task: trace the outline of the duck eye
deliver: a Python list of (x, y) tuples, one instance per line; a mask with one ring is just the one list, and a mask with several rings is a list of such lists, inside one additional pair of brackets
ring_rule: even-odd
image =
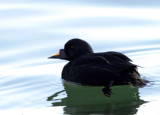
[(75, 46), (71, 46), (71, 49), (75, 48), (73, 47)]

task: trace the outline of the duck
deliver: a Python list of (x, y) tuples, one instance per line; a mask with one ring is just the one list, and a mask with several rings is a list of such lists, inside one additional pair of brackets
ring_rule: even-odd
[(90, 44), (83, 40), (78, 38), (72, 38), (74, 39), (70, 39), (64, 46), (64, 49), (60, 49), (58, 53), (55, 55), (50, 56), (49, 59), (60, 59), (69, 61), (64, 67), (62, 71), (62, 78), (63, 80), (86, 86), (105, 86), (102, 90), (103, 94), (108, 97), (110, 97), (112, 93), (112, 91), (111, 87), (114, 86), (129, 85), (137, 87), (142, 87), (146, 85), (147, 81), (141, 78), (140, 74), (138, 71), (138, 65), (133, 64), (131, 59), (124, 54), (119, 52), (114, 51), (102, 52), (94, 53), (94, 52)]

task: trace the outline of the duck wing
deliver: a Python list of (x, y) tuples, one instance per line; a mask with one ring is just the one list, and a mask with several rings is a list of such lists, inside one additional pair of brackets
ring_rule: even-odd
[(137, 65), (131, 63), (129, 58), (123, 54), (122, 54), (118, 52), (106, 52), (102, 53), (97, 53), (93, 55), (97, 55), (103, 57), (107, 60), (109, 64), (106, 67), (106, 68), (114, 73), (118, 76), (114, 82), (114, 85), (126, 85), (130, 84), (134, 86), (138, 86), (141, 87), (145, 85), (148, 81), (146, 81), (142, 79), (141, 78), (137, 68)]
[(117, 78), (114, 83), (116, 85), (127, 85), (131, 84), (130, 85), (142, 87), (142, 86), (147, 85), (145, 84), (149, 81), (144, 80), (141, 78), (137, 68), (137, 65), (131, 63), (129, 58), (123, 54), (118, 52), (107, 52), (103, 53), (99, 53), (96, 55), (100, 55), (106, 59), (111, 64), (108, 66), (109, 70), (113, 70), (112, 71), (117, 73), (120, 77), (117, 77)]
[[(107, 60), (109, 64), (107, 67), (108, 69), (113, 71), (114, 72), (120, 73), (129, 69), (133, 69), (137, 68), (137, 65), (131, 63), (129, 58), (123, 54), (118, 52), (105, 52), (103, 53), (95, 53), (94, 55), (95, 55), (100, 56), (104, 58), (106, 59), (104, 60)], [(93, 56), (93, 54), (91, 54), (92, 56)]]
[(119, 52), (109, 51), (110, 52), (105, 52), (120, 59), (127, 62), (132, 61), (132, 60), (125, 55)]

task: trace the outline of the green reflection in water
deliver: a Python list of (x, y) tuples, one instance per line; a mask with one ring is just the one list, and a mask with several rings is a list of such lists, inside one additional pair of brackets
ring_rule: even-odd
[(64, 87), (67, 94), (67, 97), (61, 99), (57, 99), (57, 98), (59, 94), (64, 92), (65, 91), (61, 91), (56, 93), (49, 97), (47, 101), (51, 101), (53, 102), (52, 105), (55, 106), (65, 106), (64, 109), (64, 113), (67, 114), (81, 115), (90, 114), (100, 114), (119, 115), (131, 115), (136, 114), (137, 110), (141, 104), (145, 103), (144, 101), (139, 98), (139, 95), (138, 88), (129, 86), (120, 86), (112, 87), (112, 91), (113, 93), (111, 97), (110, 98), (103, 95), (102, 90), (103, 87), (93, 87), (83, 86), (66, 83), (64, 83)]

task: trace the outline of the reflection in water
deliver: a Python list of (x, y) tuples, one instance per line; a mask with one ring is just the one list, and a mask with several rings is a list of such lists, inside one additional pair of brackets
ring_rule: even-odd
[(65, 91), (61, 91), (56, 93), (49, 97), (47, 101), (51, 101), (53, 102), (52, 105), (55, 106), (65, 106), (64, 109), (64, 113), (69, 114), (115, 114), (119, 115), (119, 113), (123, 114), (124, 115), (132, 114), (136, 114), (137, 110), (137, 107), (138, 109), (140, 105), (144, 103), (144, 101), (139, 98), (139, 95), (138, 88), (133, 87), (129, 86), (117, 86), (112, 88), (114, 94), (109, 98), (104, 96), (101, 90), (103, 88), (101, 87), (91, 87), (75, 85), (67, 83), (64, 83), (64, 87), (68, 97), (56, 99), (58, 98), (56, 97)]

